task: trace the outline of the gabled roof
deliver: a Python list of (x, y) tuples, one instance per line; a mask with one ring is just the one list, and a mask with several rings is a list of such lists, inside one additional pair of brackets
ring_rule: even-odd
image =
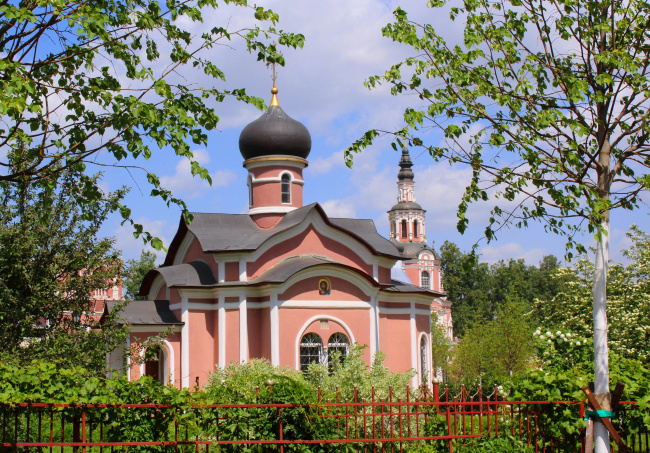
[(192, 213), (194, 219), (189, 225), (181, 218), (178, 231), (171, 244), (163, 266), (168, 266), (172, 264), (176, 253), (187, 231), (191, 232), (198, 240), (204, 253), (211, 253), (238, 251), (244, 252), (256, 250), (269, 239), (302, 223), (312, 211), (317, 211), (327, 224), (357, 239), (369, 249), (371, 253), (397, 259), (402, 257), (393, 244), (378, 233), (372, 220), (364, 219), (329, 219), (319, 203), (314, 203), (294, 210), (284, 215), (282, 219), (273, 227), (268, 229), (260, 229), (248, 214)]
[[(331, 265), (349, 270), (358, 274), (375, 286), (382, 286), (363, 271), (323, 256), (315, 255), (301, 255), (284, 259), (257, 277), (245, 282), (233, 281), (217, 283), (208, 265), (202, 262), (194, 262), (155, 269), (149, 272), (143, 282), (140, 295), (147, 295), (155, 278), (158, 274), (162, 275), (168, 287), (201, 288), (211, 287), (213, 288), (239, 286), (257, 286), (265, 284), (278, 284), (283, 283), (289, 278), (299, 272), (312, 267), (326, 265)], [(203, 273), (203, 278), (198, 274)]]
[(104, 316), (112, 313), (119, 307), (123, 305), (123, 308), (119, 311), (118, 316), (122, 323), (132, 325), (183, 325), (169, 308), (169, 301), (165, 300), (137, 300), (128, 302), (124, 305), (124, 301), (107, 301), (104, 312)]

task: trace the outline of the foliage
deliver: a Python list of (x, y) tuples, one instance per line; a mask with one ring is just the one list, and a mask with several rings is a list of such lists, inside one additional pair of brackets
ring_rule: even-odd
[[(567, 258), (573, 258), (573, 249), (585, 254), (585, 247), (577, 242), (585, 229), (594, 235), (597, 244), (593, 292), (595, 392), (606, 393), (609, 387), (606, 300), (610, 213), (616, 209), (636, 209), (640, 201), (639, 194), (650, 187), (648, 152), (650, 148), (650, 84), (649, 3), (643, 0), (597, 0), (586, 2), (571, 0), (465, 0), (461, 5), (449, 7), (450, 20), (463, 22), (463, 42), (449, 45), (431, 24), (413, 22), (401, 7), (394, 11), (395, 21), (383, 28), (384, 36), (410, 47), (411, 55), (381, 75), (370, 77), (367, 83), (370, 88), (386, 82), (394, 95), (408, 95), (417, 105), (406, 109), (403, 116), (407, 126), (397, 133), (395, 149), (406, 141), (424, 148), (435, 160), (467, 165), (473, 171), (457, 210), (459, 232), (465, 232), (469, 223), (468, 208), (472, 203), (495, 200), (484, 232), (487, 240), (493, 240), (503, 227), (525, 228), (532, 222), (540, 222), (546, 230), (566, 238)], [(345, 151), (346, 160), (351, 164), (353, 155), (369, 145), (380, 131), (369, 131)], [(605, 447), (607, 432), (601, 422), (595, 424), (596, 445)], [(445, 137), (423, 137), (419, 131), (428, 131), (435, 126)], [(440, 11), (448, 3), (443, 0), (430, 0), (427, 5)]]
[[(73, 169), (80, 190), (74, 194), (77, 203), (85, 205), (102, 197), (96, 180), (83, 173), (87, 165), (130, 168), (144, 171), (152, 188), (151, 195), (180, 206), (188, 220), (187, 206), (162, 186), (158, 177), (141, 164), (166, 148), (191, 160), (192, 173), (210, 182), (209, 172), (193, 158), (189, 143), (207, 145), (207, 130), (215, 129), (219, 120), (213, 105), (229, 97), (264, 108), (263, 100), (248, 96), (243, 88), (221, 89), (227, 77), (215, 63), (204, 56), (214, 48), (241, 37), (249, 53), (257, 53), (258, 60), (285, 65), (274, 40), (279, 46), (302, 47), (305, 37), (274, 29), (279, 17), (271, 10), (248, 5), (246, 0), (168, 0), (163, 4), (150, 0), (105, 0), (88, 2), (43, 0), (39, 1), (4, 2), (0, 7), (0, 69), (2, 84), (0, 95), (0, 115), (4, 126), (0, 130), (0, 181), (51, 187), (60, 183), (63, 170)], [(232, 4), (250, 9), (256, 21), (270, 26), (230, 29), (226, 19), (220, 24), (215, 9), (222, 4)], [(144, 236), (157, 250), (162, 247), (161, 241), (144, 232)], [(120, 205), (119, 211), (125, 220), (132, 223), (130, 209)], [(103, 151), (114, 160), (96, 159)], [(134, 224), (136, 236), (142, 234), (142, 225)]]
[(444, 289), (448, 296), (448, 300), (452, 302), (453, 324), (454, 335), (462, 337), (468, 329), (472, 327), (477, 320), (490, 318), (491, 310), (488, 294), (489, 268), (487, 264), (478, 262), (477, 256), (462, 252), (456, 244), (446, 241), (440, 246), (441, 264), (441, 271)]
[(124, 298), (131, 300), (142, 300), (146, 299), (146, 296), (137, 296), (140, 290), (140, 287), (144, 278), (149, 271), (156, 268), (155, 261), (157, 257), (156, 254), (150, 251), (142, 250), (139, 258), (127, 260), (124, 271), (123, 284), (125, 291)]
[[(542, 361), (542, 367), (517, 376), (510, 386), (508, 399), (515, 401), (520, 400), (545, 401), (584, 401), (585, 397), (581, 389), (594, 379), (593, 368), (593, 349), (581, 341), (576, 335), (569, 332), (561, 332), (556, 335), (550, 332), (543, 334), (544, 338), (537, 340), (538, 356), (543, 357), (552, 357), (553, 361)], [(612, 382), (622, 382), (626, 385), (622, 401), (637, 401), (638, 405), (627, 406), (624, 414), (625, 418), (626, 435), (632, 435), (645, 429), (650, 422), (650, 369), (636, 360), (625, 358), (611, 352), (609, 359)], [(558, 443), (553, 447), (568, 451), (580, 443), (580, 430), (585, 427), (585, 423), (579, 416), (578, 405), (555, 404), (544, 407), (544, 414), (539, 417), (541, 428), (547, 437), (553, 437)], [(617, 426), (620, 418), (614, 417), (613, 421)]]
[(431, 317), (432, 366), (435, 374), (439, 370), (444, 373), (448, 371), (451, 357), (453, 354), (452, 348), (453, 344), (451, 340), (447, 337), (446, 327), (439, 323), (437, 315), (432, 312)]
[[(650, 238), (636, 226), (632, 226), (631, 230), (627, 235), (632, 242), (632, 246), (623, 252), (631, 261), (628, 265), (614, 264), (609, 266), (607, 296), (608, 302), (607, 313), (610, 321), (608, 332), (608, 342), (611, 350), (625, 357), (637, 359), (645, 363), (650, 362)], [(559, 270), (554, 278), (566, 281), (565, 290), (545, 304), (539, 305), (536, 310), (536, 317), (552, 330), (568, 330), (589, 339), (593, 338), (593, 321), (590, 313), (593, 300), (591, 293), (594, 272), (592, 263), (586, 259), (581, 259), (574, 268), (564, 268)]]
[(386, 399), (392, 395), (392, 399), (406, 399), (406, 390), (415, 372), (400, 373), (392, 372), (384, 365), (385, 355), (379, 350), (375, 355), (370, 366), (366, 364), (364, 357), (367, 347), (355, 344), (350, 349), (348, 355), (344, 361), (332, 360), (331, 368), (327, 365), (314, 363), (309, 366), (306, 380), (316, 388), (320, 388), (323, 401), (353, 401), (356, 394), (357, 400), (372, 400), (374, 391), (374, 397), (376, 401)]
[(536, 305), (541, 305), (550, 300), (563, 288), (563, 279), (551, 277), (559, 265), (556, 257), (552, 255), (545, 256), (538, 266), (527, 266), (523, 260), (511, 259), (507, 262), (502, 260), (490, 266), (485, 263), (480, 263), (477, 256), (473, 252), (467, 253), (463, 252), (453, 243), (446, 241), (441, 248), (443, 283), (445, 289), (452, 304), (454, 327), (454, 334), (462, 337), (466, 331), (482, 320), (494, 319), (500, 309), (506, 305), (508, 299), (516, 298), (531, 308)]
[(453, 363), (453, 373), (459, 382), (473, 387), (478, 384), (485, 386), (493, 383), (510, 381), (512, 377), (527, 371), (533, 357), (532, 330), (523, 303), (512, 300), (507, 302), (505, 306), (498, 310), (496, 318), (476, 325), (466, 333), (457, 347)]
[(536, 450), (532, 445), (528, 446), (527, 442), (508, 434), (501, 437), (485, 437), (469, 440), (465, 443), (460, 443), (454, 451), (461, 453), (471, 453), (479, 451), (483, 453), (532, 453)]
[(107, 201), (96, 200), (81, 206), (74, 201), (82, 190), (78, 185), (80, 174), (68, 169), (60, 176), (62, 184), (56, 188), (37, 189), (27, 183), (0, 182), (0, 352), (5, 360), (11, 360), (16, 363), (27, 363), (36, 357), (64, 366), (69, 366), (73, 356), (75, 364), (101, 373), (105, 367), (105, 353), (124, 342), (126, 331), (115, 324), (114, 319), (109, 317), (100, 330), (96, 320), (91, 316), (95, 310), (92, 291), (109, 289), (120, 276), (120, 256), (112, 247), (112, 240), (98, 237), (99, 228), (108, 214), (122, 197), (123, 191), (107, 195)]
[[(645, 112), (650, 105), (648, 70), (650, 51), (646, 44), (650, 35), (646, 22), (650, 9), (648, 2), (633, 0), (629, 2), (556, 0), (541, 2), (529, 0), (496, 2), (476, 0), (449, 7), (450, 21), (461, 22), (464, 29), (462, 43), (450, 46), (431, 24), (414, 22), (401, 7), (394, 12), (395, 21), (382, 29), (385, 37), (412, 48), (416, 52), (381, 75), (370, 77), (366, 84), (371, 88), (386, 82), (394, 95), (416, 96), (418, 106), (406, 108), (403, 116), (407, 126), (396, 134), (416, 146), (424, 146), (434, 159), (466, 164), (474, 171), (458, 210), (458, 229), (462, 232), (468, 227), (467, 207), (472, 203), (495, 198), (503, 201), (493, 209), (485, 234), (489, 241), (504, 225), (527, 226), (530, 221), (541, 221), (549, 232), (566, 235), (569, 247), (575, 247), (575, 233), (585, 226), (592, 232), (599, 230), (607, 213), (616, 208), (631, 209), (637, 206), (639, 192), (646, 189), (650, 180), (646, 175), (650, 119)], [(348, 162), (382, 131), (369, 131), (345, 152)], [(427, 145), (424, 138), (414, 134), (436, 126), (446, 137), (441, 145)], [(427, 5), (439, 11), (447, 2), (430, 0)]]

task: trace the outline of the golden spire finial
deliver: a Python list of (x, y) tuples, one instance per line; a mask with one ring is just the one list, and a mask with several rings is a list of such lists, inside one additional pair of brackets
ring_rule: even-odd
[(278, 90), (276, 86), (276, 80), (277, 76), (276, 71), (276, 63), (272, 63), (273, 76), (272, 74), (273, 86), (271, 91), (272, 95), (272, 98), (270, 104), (270, 106), (279, 106), (279, 102), (277, 96)]

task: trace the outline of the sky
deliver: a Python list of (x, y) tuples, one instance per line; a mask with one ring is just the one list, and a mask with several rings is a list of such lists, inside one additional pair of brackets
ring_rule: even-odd
[[(279, 29), (305, 35), (304, 49), (283, 51), (287, 66), (278, 69), (277, 83), (280, 103), (286, 113), (306, 125), (312, 135), (312, 148), (304, 178), (304, 204), (319, 202), (331, 217), (371, 218), (381, 235), (389, 235), (387, 212), (396, 201), (399, 153), (393, 150), (388, 137), (378, 139), (374, 145), (356, 157), (352, 169), (345, 165), (342, 152), (368, 129), (396, 130), (403, 126), (402, 114), (406, 106), (418, 100), (412, 98), (391, 96), (387, 86), (370, 91), (363, 84), (369, 76), (381, 73), (410, 54), (410, 50), (383, 37), (380, 29), (392, 20), (392, 13), (399, 4), (418, 20), (431, 23), (452, 42), (462, 37), (462, 25), (450, 21), (447, 14), (425, 8), (424, 1), (334, 0), (323, 2), (276, 0), (262, 3), (280, 15)], [(509, 229), (500, 231), (495, 242), (486, 243), (483, 234), (493, 201), (470, 207), (470, 228), (462, 235), (456, 231), (456, 211), (470, 174), (469, 169), (436, 162), (415, 148), (410, 154), (414, 164), (416, 200), (426, 211), (426, 237), (436, 250), (445, 241), (452, 241), (467, 252), (476, 243), (483, 262), (493, 263), (513, 258), (536, 264), (547, 254), (564, 255), (564, 239), (546, 232), (538, 225), (525, 230)], [(247, 213), (246, 171), (238, 147), (239, 135), (244, 126), (262, 114), (250, 105), (229, 100), (216, 107), (221, 119), (216, 130), (209, 132), (208, 147), (192, 145), (195, 156), (211, 173), (213, 184), (191, 177), (189, 160), (175, 156), (171, 150), (160, 150), (144, 165), (160, 177), (163, 186), (185, 200), (192, 212)], [(132, 187), (125, 202), (133, 209), (133, 218), (168, 246), (178, 227), (181, 211), (149, 196), (150, 189), (142, 172), (119, 170), (105, 174), (102, 189), (114, 190), (122, 186)], [(220, 88), (245, 87), (248, 93), (270, 100), (271, 70), (245, 51), (244, 41), (234, 41), (211, 49), (209, 57), (225, 72), (227, 80)], [(612, 213), (611, 255), (614, 261), (621, 261), (621, 251), (631, 244), (624, 234), (633, 222), (650, 232), (646, 204), (633, 213)], [(144, 246), (141, 239), (134, 239), (130, 226), (121, 226), (119, 215), (114, 215), (105, 224), (101, 234), (114, 237), (116, 248), (122, 250), (124, 259), (136, 258)], [(206, 22), (209, 26), (229, 24), (232, 29), (251, 25), (251, 10), (226, 6), (208, 14)], [(429, 143), (438, 145), (442, 140), (437, 131), (428, 133)], [(593, 238), (584, 235), (582, 243), (593, 246)], [(192, 28), (199, 36), (200, 26), (185, 24)], [(190, 75), (195, 83), (202, 83), (200, 76)], [(161, 261), (165, 251), (158, 253)]]

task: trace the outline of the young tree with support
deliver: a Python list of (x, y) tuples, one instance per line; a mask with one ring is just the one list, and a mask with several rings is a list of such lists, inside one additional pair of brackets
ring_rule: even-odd
[[(637, 0), (496, 0), (465, 0), (460, 6), (446, 6), (443, 0), (432, 0), (427, 3), (439, 15), (444, 7), (452, 20), (465, 23), (461, 44), (450, 46), (432, 25), (412, 21), (404, 9), (395, 10), (395, 21), (382, 29), (385, 36), (414, 50), (417, 55), (391, 67), (384, 75), (371, 77), (367, 83), (371, 88), (383, 83), (389, 84), (394, 95), (417, 95), (416, 106), (405, 109), (406, 128), (396, 132), (398, 140), (426, 148), (435, 160), (471, 166), (472, 176), (458, 209), (458, 228), (462, 233), (468, 227), (467, 208), (473, 202), (498, 198), (503, 202), (495, 206), (485, 233), (489, 241), (507, 224), (525, 228), (532, 220), (543, 223), (547, 231), (563, 235), (567, 240), (567, 257), (572, 257), (572, 250), (585, 251), (575, 238), (585, 229), (594, 235), (597, 243), (593, 295), (595, 394), (609, 394), (606, 299), (610, 214), (616, 210), (637, 208), (640, 193), (649, 187), (650, 83), (648, 76), (650, 69), (650, 4)], [(607, 431), (600, 419), (595, 422), (595, 452), (610, 451)], [(384, 131), (371, 130), (349, 148), (345, 156), (350, 165), (354, 155)], [(420, 131), (433, 126), (444, 132), (444, 146), (428, 143)]]

